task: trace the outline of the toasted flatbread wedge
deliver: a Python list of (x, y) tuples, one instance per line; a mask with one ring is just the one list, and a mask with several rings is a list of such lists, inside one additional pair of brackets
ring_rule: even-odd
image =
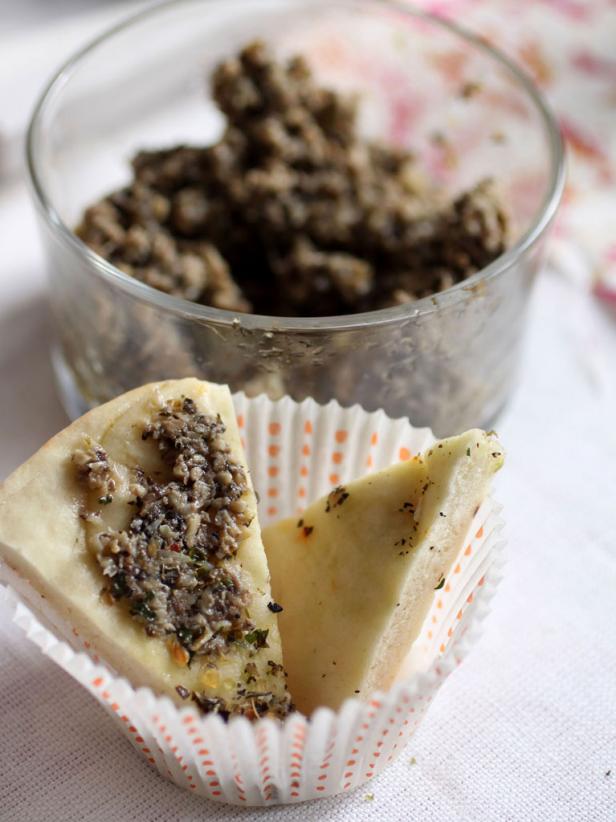
[(97, 649), (110, 664), (136, 686), (146, 685), (181, 702), (191, 696), (205, 710), (228, 714), (285, 716), (289, 708), (276, 615), (272, 612), (268, 570), (257, 521), (256, 502), (240, 442), (229, 389), (190, 378), (143, 386), (91, 411), (48, 442), (0, 487), (0, 558), (23, 574)]
[(296, 707), (307, 714), (322, 704), (337, 709), (346, 698), (370, 694), (390, 687), (409, 649), (419, 633), (437, 587), (448, 574), (476, 510), (487, 493), (490, 478), (504, 460), (498, 440), (478, 429), (436, 443), (424, 454), (338, 488), (309, 507), (301, 517), (283, 521), (264, 529), (263, 533), (275, 600), (284, 608), (279, 619), (289, 685)]

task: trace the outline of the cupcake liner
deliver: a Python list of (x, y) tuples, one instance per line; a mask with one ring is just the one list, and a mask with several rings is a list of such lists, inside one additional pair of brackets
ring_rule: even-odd
[[(394, 685), (388, 693), (375, 693), (368, 701), (348, 700), (337, 712), (321, 707), (309, 719), (297, 713), (280, 722), (265, 718), (252, 723), (240, 716), (225, 723), (218, 715), (201, 716), (193, 706), (181, 707), (145, 688), (136, 689), (104, 663), (88, 640), (56, 613), (28, 582), (6, 565), (0, 565), (0, 576), (7, 587), (0, 591), (12, 619), (41, 650), (90, 691), (137, 750), (160, 774), (183, 788), (218, 801), (248, 806), (299, 802), (352, 790), (382, 771), (407, 744), (444, 679), (460, 664), (476, 639), (501, 575), (504, 545), (499, 506), (489, 497), (478, 509), (444, 587), (435, 592), (432, 607)], [(238, 424), (259, 503), (261, 524), (302, 511), (308, 502), (328, 492), (332, 487), (417, 454), (435, 440), (429, 429), (414, 428), (406, 419), (391, 420), (381, 411), (369, 413), (358, 407), (343, 408), (334, 401), (323, 407), (309, 399), (299, 404), (286, 397), (274, 402), (263, 396), (250, 399), (241, 393), (234, 396)]]

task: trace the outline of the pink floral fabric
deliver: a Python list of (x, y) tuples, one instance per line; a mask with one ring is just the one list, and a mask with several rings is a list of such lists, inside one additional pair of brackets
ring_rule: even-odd
[(599, 298), (616, 305), (616, 0), (416, 0), (418, 5), (435, 14), (457, 22), (480, 34), (523, 66), (531, 75), (554, 109), (567, 145), (568, 178), (563, 205), (556, 224), (551, 245), (556, 263), (574, 277), (588, 284)]

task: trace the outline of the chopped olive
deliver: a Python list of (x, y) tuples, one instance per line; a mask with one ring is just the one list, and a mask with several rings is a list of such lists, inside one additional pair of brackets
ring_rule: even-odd
[(130, 591), (125, 574), (120, 572), (113, 577), (109, 585), (109, 589), (111, 594), (114, 599), (118, 599), (129, 595)]
[(139, 616), (148, 621), (153, 621), (157, 618), (155, 614), (146, 603), (145, 600), (141, 602), (136, 602), (131, 606), (130, 613), (135, 616)]
[(283, 607), (277, 603), (272, 601), (270, 601), (267, 606), (270, 611), (274, 613), (279, 613), (283, 611)]

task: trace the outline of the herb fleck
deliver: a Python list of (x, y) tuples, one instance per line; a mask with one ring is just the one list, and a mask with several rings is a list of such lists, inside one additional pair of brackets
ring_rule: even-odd
[(267, 643), (267, 637), (270, 629), (261, 629), (255, 628), (244, 636), (245, 640), (257, 648), (269, 647)]
[(434, 590), (438, 590), (442, 589), (445, 583), (445, 577), (446, 576), (442, 575), (437, 585)]
[(349, 494), (343, 486), (338, 486), (330, 492), (327, 498), (325, 512), (328, 513), (334, 508), (343, 505), (345, 501), (349, 498)]
[(246, 685), (257, 681), (257, 665), (253, 662), (248, 662), (244, 669), (244, 673), (246, 680)]

